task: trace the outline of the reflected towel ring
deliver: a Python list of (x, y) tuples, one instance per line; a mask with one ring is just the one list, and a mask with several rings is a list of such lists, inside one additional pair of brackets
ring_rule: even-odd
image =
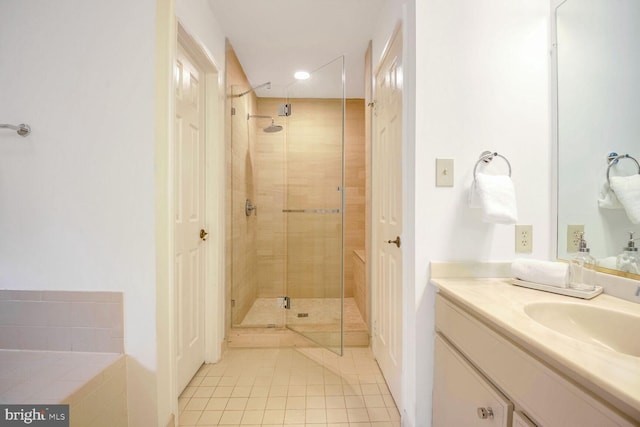
[(476, 163), (473, 171), (474, 181), (476, 180), (477, 176), (477, 169), (481, 162), (488, 163), (492, 161), (494, 157), (499, 157), (504, 159), (508, 166), (509, 171), (507, 176), (511, 177), (511, 173), (512, 171), (510, 163), (506, 157), (496, 152), (485, 151), (481, 153), (479, 160)]
[(635, 162), (637, 167), (638, 167), (638, 174), (640, 174), (640, 163), (633, 157), (627, 154), (614, 156), (612, 155), (616, 153), (611, 153), (613, 154), (608, 157), (609, 163), (607, 170), (607, 182), (610, 186), (610, 171), (612, 166), (616, 164), (617, 164), (620, 159), (627, 158), (634, 161)]

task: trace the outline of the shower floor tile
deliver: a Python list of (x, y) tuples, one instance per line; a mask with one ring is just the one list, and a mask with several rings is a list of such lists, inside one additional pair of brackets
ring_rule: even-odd
[[(400, 415), (369, 348), (346, 348), (343, 358), (322, 348), (263, 348), (257, 349), (229, 348), (217, 364), (204, 364), (179, 399), (179, 426), (256, 425), (331, 425), (338, 423), (345, 426), (382, 425), (393, 427), (400, 427)], [(251, 385), (239, 385), (237, 381), (234, 386), (218, 385), (211, 389), (209, 378), (236, 378), (241, 372), (242, 383)], [(217, 396), (228, 392), (227, 388), (236, 389), (250, 397), (238, 398)]]
[[(263, 327), (269, 325), (283, 328), (285, 320), (289, 326), (311, 326), (317, 328), (329, 327), (340, 324), (340, 298), (300, 298), (292, 299), (292, 306), (290, 310), (285, 310), (279, 307), (276, 298), (257, 298), (240, 325), (240, 327)], [(344, 322), (345, 330), (350, 331), (368, 330), (353, 298), (344, 298)], [(300, 313), (306, 317), (298, 317)]]

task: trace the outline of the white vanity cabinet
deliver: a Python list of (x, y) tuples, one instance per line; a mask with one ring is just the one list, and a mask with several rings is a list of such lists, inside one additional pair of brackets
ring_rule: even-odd
[(492, 426), (507, 427), (512, 426), (509, 422), (512, 416), (513, 406), (493, 385), (442, 338), (438, 334), (435, 341), (435, 363), (433, 405), (433, 427), (461, 426), (472, 427)]
[[(436, 344), (434, 372), (433, 427), (501, 426), (512, 427), (631, 427), (639, 425), (621, 415), (604, 401), (585, 390), (491, 327), (491, 322), (485, 323), (454, 302), (438, 294), (436, 298)], [(492, 408), (493, 418), (478, 418), (478, 408)], [(514, 406), (526, 416), (512, 410)]]

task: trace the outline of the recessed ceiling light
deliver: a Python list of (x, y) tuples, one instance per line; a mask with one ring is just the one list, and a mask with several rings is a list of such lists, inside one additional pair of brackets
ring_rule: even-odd
[(295, 79), (301, 80), (305, 80), (309, 78), (310, 77), (310, 73), (305, 71), (296, 71), (294, 75)]

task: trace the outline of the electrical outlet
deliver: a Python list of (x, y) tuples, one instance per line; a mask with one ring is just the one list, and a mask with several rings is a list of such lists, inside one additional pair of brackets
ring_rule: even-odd
[(567, 225), (567, 253), (574, 253), (579, 251), (579, 247), (580, 237), (584, 232), (584, 225)]
[(515, 253), (531, 253), (533, 245), (532, 225), (515, 225)]

